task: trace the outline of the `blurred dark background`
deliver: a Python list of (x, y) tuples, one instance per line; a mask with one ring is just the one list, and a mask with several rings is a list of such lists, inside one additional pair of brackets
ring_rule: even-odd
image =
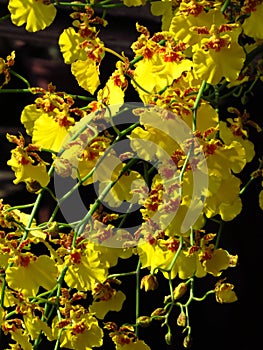
[[(235, 284), (235, 290), (239, 299), (236, 303), (221, 305), (216, 303), (213, 296), (208, 297), (205, 302), (192, 304), (190, 313), (193, 330), (193, 350), (246, 350), (262, 348), (262, 335), (263, 289), (261, 281), (262, 271), (263, 223), (262, 214), (258, 206), (258, 195), (260, 188), (260, 181), (255, 181), (251, 186), (249, 192), (244, 194), (243, 199), (244, 207), (242, 213), (230, 223), (226, 223), (221, 242), (221, 246), (234, 255), (239, 254), (239, 262), (237, 268), (227, 270), (223, 275), (227, 277), (227, 281)], [(0, 57), (4, 58), (14, 49), (16, 53), (16, 63), (13, 69), (24, 76), (34, 86), (40, 86), (47, 89), (47, 84), (51, 82), (56, 85), (58, 91), (66, 91), (74, 94), (87, 95), (86, 91), (81, 89), (70, 72), (70, 67), (65, 65), (57, 45), (58, 37), (63, 29), (71, 25), (70, 11), (64, 9), (59, 11), (53, 24), (44, 31), (35, 33), (27, 33), (23, 27), (15, 27), (8, 19), (0, 23)], [(24, 131), (20, 123), (20, 117), (23, 107), (34, 102), (35, 96), (28, 94), (0, 94), (0, 197), (4, 199), (7, 204), (24, 203), (34, 200), (34, 195), (25, 195), (24, 185), (14, 186), (12, 182), (13, 176), (5, 163), (10, 157), (10, 150), (13, 146), (7, 141), (5, 136), (6, 132), (16, 134)], [(110, 24), (105, 28), (101, 30), (100, 36), (107, 46), (121, 53), (122, 51), (131, 56), (130, 44), (138, 37), (135, 27), (136, 21), (148, 27), (152, 33), (160, 30), (160, 18), (152, 17), (148, 7), (144, 8), (120, 8), (111, 10), (106, 18)], [(141, 331), (152, 350), (176, 350), (183, 349), (181, 330), (175, 326), (174, 345), (164, 347), (163, 337), (166, 331), (157, 325)], [(245, 107), (250, 112), (252, 116), (262, 127), (263, 123), (261, 102), (263, 91), (262, 84), (259, 83), (254, 95)], [(259, 157), (262, 157), (262, 134), (254, 132), (252, 136), (256, 149), (257, 155), (252, 163), (248, 164), (242, 178), (244, 182), (248, 181), (251, 172), (256, 169)], [(101, 77), (102, 86), (115, 67), (116, 58), (107, 53), (101, 68)], [(155, 292), (142, 293), (142, 310), (160, 306), (155, 303)], [(134, 315), (133, 301), (125, 303), (124, 311), (118, 316), (125, 321), (126, 314)], [(7, 1), (0, 0), (0, 17), (7, 14), (6, 5)], [(203, 279), (195, 283), (200, 289), (200, 297), (206, 290)], [(136, 93), (130, 91), (127, 97), (127, 101), (139, 101)], [(132, 299), (131, 289), (128, 284), (123, 283), (123, 291)], [(228, 103), (232, 105), (238, 102), (231, 98), (221, 107), (223, 112)], [(123, 261), (123, 268), (129, 270), (131, 262)], [(17, 87), (17, 81), (9, 83), (5, 88)], [(215, 280), (208, 277), (207, 284), (212, 286)], [(110, 345), (106, 344), (103, 349), (110, 350)], [(24, 83), (18, 82), (19, 87), (24, 88)]]

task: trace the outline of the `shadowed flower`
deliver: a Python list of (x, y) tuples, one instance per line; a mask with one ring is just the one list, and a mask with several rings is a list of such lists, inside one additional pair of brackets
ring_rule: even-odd
[(220, 303), (231, 303), (237, 301), (237, 297), (235, 292), (233, 291), (234, 287), (234, 285), (229, 283), (224, 283), (223, 281), (225, 280), (219, 280), (216, 284), (215, 289), (216, 301)]

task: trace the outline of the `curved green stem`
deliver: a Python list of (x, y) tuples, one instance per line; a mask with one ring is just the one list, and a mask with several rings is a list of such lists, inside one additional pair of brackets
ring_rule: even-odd
[[(140, 313), (140, 271), (141, 263), (139, 258), (136, 270), (136, 285), (135, 298), (136, 302), (135, 311), (135, 323), (138, 318)], [(139, 329), (137, 325), (135, 328), (135, 332), (138, 337), (138, 333)]]
[(11, 74), (19, 79), (27, 85), (28, 89), (30, 89), (30, 84), (27, 79), (22, 76), (16, 72), (10, 69), (10, 74)]
[(123, 168), (120, 174), (116, 180), (110, 182), (103, 190), (95, 201), (93, 205), (85, 216), (81, 221), (80, 224), (77, 225), (75, 230), (76, 234), (74, 236), (72, 244), (72, 247), (74, 247), (76, 243), (76, 238), (82, 234), (87, 223), (91, 218), (92, 216), (99, 206), (101, 202), (105, 197), (111, 189), (119, 180), (127, 170), (131, 168), (131, 167), (134, 163), (138, 162), (138, 159), (134, 158), (136, 159), (131, 159)]
[(230, 0), (226, 0), (222, 6), (221, 9), (221, 13), (224, 13), (230, 3)]
[(206, 82), (207, 81), (203, 80), (197, 95), (194, 105), (192, 109), (193, 113), (192, 124), (192, 131), (195, 132), (196, 130), (196, 116), (198, 107), (201, 99), (203, 95), (204, 91), (206, 87)]
[(21, 205), (13, 206), (4, 210), (4, 214), (6, 212), (11, 212), (9, 211), (24, 209), (32, 207), (36, 204), (35, 203), (31, 203), (29, 204)]

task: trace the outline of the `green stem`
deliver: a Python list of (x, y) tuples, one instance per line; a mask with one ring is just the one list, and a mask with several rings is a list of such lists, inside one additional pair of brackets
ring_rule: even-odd
[(219, 246), (219, 244), (223, 230), (225, 222), (222, 220), (221, 219), (220, 223), (216, 239), (215, 246), (214, 248), (217, 249)]
[(171, 275), (171, 271), (168, 272), (169, 278), (169, 287), (171, 298), (173, 304), (174, 301), (174, 295), (173, 290), (174, 290), (173, 288)]
[(221, 9), (221, 13), (224, 13), (228, 6), (230, 2), (230, 0), (226, 0), (222, 6)]
[(104, 51), (108, 52), (109, 53), (110, 53), (118, 58), (123, 62), (125, 62), (125, 58), (119, 54), (115, 51), (109, 48), (105, 47), (104, 46)]
[(133, 206), (133, 202), (132, 204), (131, 202), (127, 210), (127, 211), (122, 218), (120, 224), (119, 222), (118, 228), (121, 228), (125, 222), (127, 218), (130, 213), (131, 210)]
[(169, 269), (159, 268), (161, 267), (156, 267), (153, 272), (154, 275), (158, 270), (162, 272), (166, 272), (168, 273), (172, 271), (170, 270), (172, 270), (181, 251), (183, 244), (183, 238), (181, 235), (180, 239), (179, 246), (173, 258), (172, 262), (171, 262), (169, 267), (167, 268)]
[(131, 79), (139, 89), (143, 91), (148, 94), (150, 94), (152, 93), (148, 91), (141, 86), (131, 75), (127, 74), (125, 74), (125, 76)]
[(1, 295), (0, 296), (1, 306), (3, 309), (4, 305), (4, 299), (6, 286), (7, 284), (6, 285), (6, 281), (4, 278), (2, 281)]
[(77, 3), (73, 2), (75, 3), (71, 2), (65, 2), (55, 1), (54, 5), (59, 6), (64, 6), (69, 7), (67, 6), (73, 7), (71, 6), (78, 7), (84, 7), (88, 4), (84, 3), (76, 2)]
[(206, 292), (203, 297), (193, 297), (192, 299), (195, 301), (201, 301), (205, 300), (208, 295), (213, 294), (216, 292), (213, 290), (209, 290), (211, 291)]
[(114, 185), (118, 182), (121, 177), (134, 163), (138, 161), (138, 159), (134, 158), (136, 159), (131, 159), (123, 168), (120, 174), (116, 180), (109, 183), (104, 189), (95, 201), (93, 205), (85, 216), (81, 221), (79, 225), (76, 226), (76, 234), (73, 239), (72, 246), (73, 247), (75, 246), (76, 242), (76, 238), (81, 235), (87, 223), (91, 218), (93, 214), (97, 209), (102, 201)]
[(206, 82), (207, 81), (203, 80), (197, 95), (194, 105), (192, 109), (193, 113), (192, 126), (192, 131), (195, 132), (196, 130), (196, 117), (197, 111), (201, 98), (206, 87)]
[(0, 89), (0, 93), (9, 93), (7, 94), (12, 93), (32, 93), (31, 89)]
[(9, 211), (24, 209), (32, 207), (36, 204), (34, 203), (29, 204), (21, 205), (13, 206), (5, 210), (4, 213), (7, 212), (11, 212)]
[(240, 191), (239, 194), (240, 196), (244, 194), (252, 183), (254, 182), (255, 178), (256, 177), (251, 177), (249, 180)]
[[(135, 298), (136, 302), (135, 311), (135, 322), (137, 322), (138, 316), (139, 318), (140, 310), (140, 271), (141, 263), (139, 258), (136, 271), (136, 285)], [(138, 337), (138, 333), (139, 329), (137, 325), (135, 328), (135, 333)]]
[(54, 350), (58, 350), (60, 347), (60, 342), (63, 330), (65, 329), (63, 328), (61, 329), (60, 329), (57, 340), (56, 341), (55, 345)]
[(133, 271), (122, 273), (111, 274), (107, 277), (108, 279), (113, 278), (124, 277), (134, 275), (136, 275), (137, 271), (136, 269), (135, 271)]
[(256, 171), (261, 171), (262, 168), (263, 170), (263, 160), (258, 161), (260, 162), (260, 163), (257, 170), (254, 172), (252, 174), (249, 180), (248, 181), (240, 191), (239, 194), (241, 196), (246, 192), (249, 187), (254, 181), (254, 180), (258, 177), (253, 175), (253, 174), (258, 172)]
[[(59, 302), (59, 298), (62, 284), (64, 280), (64, 278), (68, 268), (68, 266), (65, 266), (62, 270), (57, 280), (57, 284), (55, 288), (53, 288), (49, 295), (49, 298), (53, 296), (55, 296), (54, 295), (56, 291), (56, 302), (51, 305), (48, 303), (45, 304), (45, 309), (44, 314), (41, 319), (43, 321), (47, 322), (50, 318), (53, 313), (53, 312), (56, 307), (58, 311)], [(41, 331), (38, 337), (35, 341), (34, 345), (34, 349), (38, 349), (37, 348), (40, 343), (42, 339), (43, 332)]]
[(10, 72), (11, 74), (19, 79), (27, 85), (28, 89), (30, 89), (30, 84), (27, 79), (22, 76), (16, 72), (10, 69)]
[(95, 99), (96, 98), (81, 95), (69, 94), (69, 96), (70, 96), (75, 100), (81, 100), (90, 101), (94, 101)]

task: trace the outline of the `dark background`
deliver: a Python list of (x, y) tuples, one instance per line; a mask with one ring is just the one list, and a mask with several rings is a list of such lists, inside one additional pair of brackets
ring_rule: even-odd
[[(243, 211), (235, 220), (226, 224), (222, 235), (221, 246), (233, 254), (239, 254), (239, 262), (236, 268), (228, 270), (222, 275), (227, 277), (228, 282), (235, 284), (235, 290), (239, 299), (236, 303), (220, 305), (215, 302), (214, 296), (209, 296), (205, 302), (192, 304), (190, 311), (191, 322), (193, 329), (193, 350), (237, 350), (262, 349), (262, 335), (263, 289), (261, 281), (262, 275), (262, 251), (263, 247), (262, 214), (258, 206), (258, 195), (260, 188), (260, 181), (255, 181), (251, 186), (249, 191), (243, 195)], [(58, 91), (66, 91), (74, 94), (87, 95), (77, 84), (75, 78), (71, 75), (69, 66), (65, 65), (57, 45), (57, 39), (63, 29), (71, 25), (68, 10), (59, 11), (55, 22), (43, 32), (33, 33), (28, 33), (22, 28), (15, 27), (8, 19), (0, 24), (0, 57), (5, 58), (12, 50), (16, 50), (16, 62), (14, 70), (23, 75), (29, 80), (32, 86), (41, 86), (47, 89), (47, 84), (51, 82), (56, 85)], [(24, 185), (14, 186), (12, 182), (13, 176), (6, 165), (12, 147), (5, 138), (6, 132), (11, 133), (24, 132), (20, 122), (20, 115), (23, 107), (34, 101), (35, 97), (28, 94), (0, 94), (0, 146), (1, 158), (0, 170), (0, 197), (4, 198), (6, 203), (25, 203), (33, 200), (34, 196), (29, 194), (25, 196)], [(152, 33), (160, 30), (160, 18), (153, 18), (147, 8), (128, 8), (111, 10), (107, 19), (110, 25), (101, 31), (101, 39), (105, 41), (106, 45), (119, 53), (123, 51), (131, 56), (130, 44), (137, 38), (138, 34), (135, 29), (136, 21), (148, 27)], [(151, 327), (140, 331), (145, 338), (146, 343), (150, 345), (152, 350), (176, 350), (183, 349), (181, 330), (175, 326), (174, 345), (170, 346), (164, 346), (164, 338), (165, 331), (156, 323)], [(261, 100), (263, 91), (262, 84), (258, 84), (255, 93), (245, 107), (251, 113), (252, 119), (263, 125)], [(255, 143), (257, 155), (252, 163), (248, 164), (242, 176), (244, 183), (248, 180), (251, 172), (257, 168), (259, 157), (262, 157), (262, 135), (252, 131), (252, 139)], [(133, 304), (134, 297), (129, 284), (124, 279), (122, 289), (128, 297), (123, 310), (118, 317), (125, 322), (128, 314), (132, 320), (135, 312)], [(113, 56), (106, 54), (101, 67), (101, 77), (102, 86), (114, 69), (116, 60)], [(156, 304), (156, 292), (142, 293), (142, 312), (148, 308), (152, 309), (161, 305)], [(207, 285), (214, 285), (215, 279), (209, 278), (195, 281), (200, 291), (200, 296), (206, 291)], [(222, 104), (220, 112), (223, 114), (227, 105), (234, 105), (239, 102), (231, 98)], [(131, 90), (127, 97), (127, 101), (139, 101), (136, 93)], [(0, 0), (0, 16), (7, 13), (5, 7), (6, 1)], [(123, 261), (122, 269), (131, 270), (132, 261)], [(110, 345), (106, 344), (103, 349), (110, 350)], [(6, 88), (18, 85), (11, 82)], [(21, 88), (26, 87), (19, 82)], [(158, 291), (163, 296), (163, 290)], [(0, 344), (0, 350), (5, 348)], [(43, 349), (49, 349), (43, 345)]]

